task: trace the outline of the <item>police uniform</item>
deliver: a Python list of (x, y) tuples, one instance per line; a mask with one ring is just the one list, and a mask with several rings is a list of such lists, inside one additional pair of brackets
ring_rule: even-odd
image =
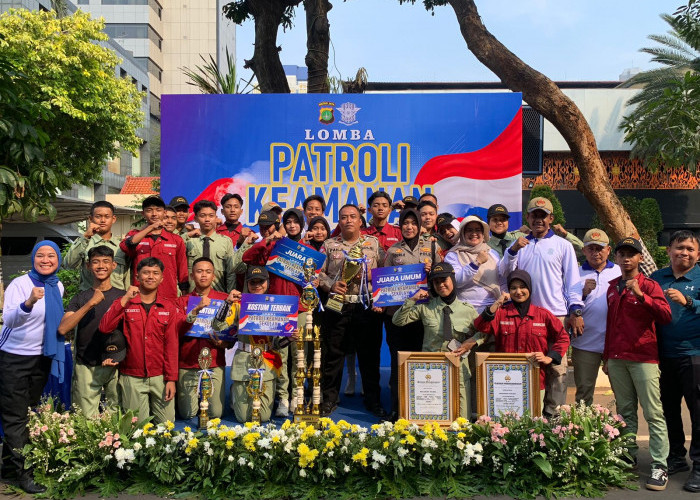
[[(230, 238), (229, 237), (215, 233), (210, 236), (201, 235), (197, 237), (189, 238), (186, 242), (186, 250), (188, 262), (188, 268), (191, 273), (194, 261), (199, 258), (204, 256), (204, 244), (205, 238), (209, 238), (209, 258), (213, 261), (215, 278), (212, 284), (213, 289), (220, 292), (228, 293), (235, 288), (236, 282), (236, 276), (233, 263), (234, 249)], [(194, 289), (194, 281), (190, 279), (190, 289)]]
[(101, 235), (97, 234), (93, 234), (90, 238), (82, 237), (77, 239), (71, 246), (63, 259), (62, 266), (67, 269), (80, 269), (80, 274), (79, 291), (83, 291), (91, 289), (93, 284), (93, 275), (88, 266), (89, 261), (88, 254), (91, 249), (103, 245), (109, 247), (114, 253), (114, 260), (117, 265), (110, 277), (110, 281), (113, 287), (122, 290), (127, 290), (129, 283), (129, 268), (126, 254), (121, 250), (119, 245), (121, 240), (114, 235), (109, 239), (103, 239)]
[[(325, 412), (331, 411), (337, 403), (342, 377), (345, 353), (356, 350), (361, 374), (366, 407), (377, 414), (380, 407), (379, 365), (382, 340), (381, 331), (377, 326), (381, 319), (379, 314), (372, 312), (366, 297), (361, 298), (361, 277), (362, 273), (358, 273), (348, 284), (343, 307), (340, 314), (326, 309), (322, 325), (322, 371), (321, 386)], [(343, 241), (342, 235), (325, 241), (321, 249), (327, 256), (319, 274), (320, 288), (328, 293), (333, 285), (340, 278), (347, 253), (356, 245), (360, 245), (363, 254), (367, 259), (367, 270), (377, 268), (381, 260), (379, 240), (372, 236), (362, 234), (356, 242)]]

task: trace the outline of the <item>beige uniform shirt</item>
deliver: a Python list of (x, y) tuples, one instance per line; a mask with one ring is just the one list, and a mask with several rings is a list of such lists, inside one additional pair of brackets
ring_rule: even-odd
[[(212, 240), (209, 242), (210, 250), (209, 258), (214, 262), (215, 278), (212, 286), (214, 290), (229, 293), (236, 285), (236, 276), (234, 270), (233, 260), (234, 252), (232, 241), (228, 236), (215, 233), (208, 237)], [(188, 263), (188, 270), (191, 274), (193, 262), (198, 258), (203, 257), (203, 244), (205, 235), (186, 239), (186, 248)], [(190, 278), (190, 289), (194, 289), (194, 282)]]
[[(356, 245), (360, 245), (363, 254), (367, 259), (367, 269), (370, 270), (379, 267), (382, 257), (379, 242), (375, 237), (367, 235), (362, 235), (357, 241), (352, 243), (345, 241), (339, 236), (326, 240), (321, 248), (321, 252), (326, 254), (327, 257), (321, 269), (319, 276), (320, 286), (324, 291), (329, 292), (334, 282), (340, 279), (343, 266), (346, 259), (344, 252), (348, 252)], [(361, 271), (349, 282), (346, 295), (360, 295)], [(367, 275), (368, 287), (371, 291), (371, 280)]]
[(62, 266), (67, 269), (80, 269), (80, 277), (79, 290), (83, 291), (92, 287), (93, 283), (93, 275), (88, 266), (88, 253), (93, 247), (105, 245), (112, 249), (114, 253), (114, 259), (117, 265), (110, 278), (111, 283), (113, 287), (123, 290), (127, 289), (130, 283), (128, 258), (119, 246), (120, 240), (113, 235), (110, 240), (105, 240), (99, 234), (95, 234), (90, 238), (80, 237), (73, 243), (63, 259)]

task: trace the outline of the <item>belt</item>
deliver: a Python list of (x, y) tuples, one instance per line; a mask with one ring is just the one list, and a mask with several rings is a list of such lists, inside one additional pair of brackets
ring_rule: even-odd
[(250, 353), (252, 350), (253, 345), (261, 347), (263, 351), (267, 351), (271, 349), (271, 343), (259, 344), (250, 344), (239, 341), (235, 345), (237, 350), (239, 350)]
[(347, 304), (361, 303), (360, 296), (361, 295), (346, 295), (344, 296), (344, 300), (343, 302)]

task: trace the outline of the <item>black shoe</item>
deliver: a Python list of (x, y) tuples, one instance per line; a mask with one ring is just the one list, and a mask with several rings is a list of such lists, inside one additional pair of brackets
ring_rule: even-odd
[(46, 492), (46, 487), (36, 483), (32, 478), (28, 477), (23, 479), (19, 481), (19, 487), (25, 492), (29, 494), (37, 494)]
[(372, 414), (380, 419), (384, 419), (387, 417), (387, 413), (378, 401), (377, 402), (372, 404), (365, 404), (365, 408)]
[(337, 402), (333, 402), (327, 401), (322, 403), (320, 409), (320, 413), (322, 417), (329, 417), (337, 408)]
[(622, 461), (626, 464), (629, 469), (636, 470), (638, 465), (637, 461), (637, 457), (632, 457), (624, 456), (624, 454), (621, 458)]
[(387, 421), (392, 423), (395, 423), (399, 418), (398, 412), (394, 411), (392, 411), (387, 417), (382, 420)]
[(700, 492), (700, 469), (694, 467), (683, 487), (684, 490), (691, 492)]
[(670, 476), (676, 473), (690, 470), (690, 468), (686, 461), (685, 457), (677, 456), (669, 456), (667, 460), (668, 471), (668, 475)]
[(662, 468), (652, 468), (650, 477), (647, 480), (645, 485), (647, 489), (655, 491), (661, 491), (665, 490), (667, 485), (668, 479), (668, 475), (666, 470)]

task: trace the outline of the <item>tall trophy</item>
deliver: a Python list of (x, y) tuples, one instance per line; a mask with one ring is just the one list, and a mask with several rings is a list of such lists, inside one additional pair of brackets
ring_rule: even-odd
[[(347, 284), (355, 278), (363, 270), (363, 265), (361, 261), (363, 257), (361, 243), (359, 242), (348, 251), (339, 278)], [(330, 293), (325, 307), (337, 313), (341, 313), (344, 302), (344, 294)]]
[(254, 343), (251, 347), (250, 363), (252, 367), (248, 369), (249, 379), (246, 391), (251, 400), (252, 411), (251, 416), (251, 422), (256, 423), (261, 423), (261, 418), (260, 412), (261, 408), (261, 401), (260, 397), (265, 389), (265, 384), (263, 381), (264, 370), (263, 366), (263, 353), (264, 351), (263, 346)]
[[(320, 328), (313, 325), (313, 312), (319, 303), (319, 296), (312, 282), (316, 275), (316, 268), (312, 259), (307, 259), (303, 267), (306, 284), (301, 293), (300, 302), (308, 310), (304, 327), (299, 328), (296, 342), (297, 354), (297, 362), (295, 376), (296, 383), (295, 394), (296, 406), (294, 410), (294, 421), (316, 424), (320, 416), (320, 401), (321, 397), (320, 382), (321, 349), (320, 344)], [(308, 404), (305, 400), (305, 379), (312, 386), (312, 400)], [(307, 347), (313, 343), (313, 359), (311, 364), (307, 366), (306, 355)]]
[(198, 391), (200, 398), (199, 429), (206, 429), (209, 419), (208, 409), (209, 407), (209, 399), (213, 392), (213, 383), (210, 368), (212, 360), (211, 350), (207, 347), (203, 347), (198, 357), (198, 363), (200, 368), (199, 377)]

